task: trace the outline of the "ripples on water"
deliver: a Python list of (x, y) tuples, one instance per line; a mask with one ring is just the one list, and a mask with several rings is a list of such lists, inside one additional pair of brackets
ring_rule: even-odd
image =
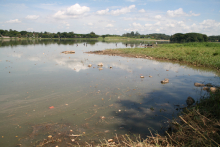
[[(167, 121), (176, 116), (178, 112), (175, 105), (186, 106), (185, 101), (188, 96), (193, 97), (197, 101), (201, 95), (207, 94), (199, 88), (194, 86), (194, 82), (201, 82), (217, 84), (220, 81), (215, 72), (210, 70), (168, 62), (161, 62), (153, 60), (101, 55), (87, 54), (83, 52), (89, 51), (119, 48), (125, 48), (125, 43), (118, 42), (116, 47), (115, 43), (109, 43), (105, 42), (72, 40), (67, 41), (49, 40), (25, 41), (17, 41), (1, 42), (0, 53), (0, 119), (0, 132), (1, 138), (0, 142), (1, 146), (14, 146), (20, 143), (25, 146), (33, 146), (38, 145), (49, 135), (53, 135), (54, 138), (60, 138), (58, 145), (66, 145), (66, 141), (73, 144), (77, 142), (83, 143), (86, 141), (91, 144), (99, 142), (99, 140), (112, 138), (116, 134), (140, 134), (144, 137), (149, 134), (148, 127), (160, 133), (169, 126)], [(159, 82), (165, 78), (170, 78), (170, 83), (164, 85)], [(62, 51), (68, 51), (73, 49), (76, 54), (61, 54)], [(132, 45), (138, 46), (141, 42), (129, 42)], [(101, 61), (104, 65), (100, 71), (98, 65)], [(79, 137), (69, 137), (70, 134), (83, 135)], [(76, 142), (70, 142), (74, 138)], [(92, 67), (87, 66), (92, 63)], [(51, 105), (55, 107), (50, 109)], [(143, 76), (146, 78), (139, 78)]]

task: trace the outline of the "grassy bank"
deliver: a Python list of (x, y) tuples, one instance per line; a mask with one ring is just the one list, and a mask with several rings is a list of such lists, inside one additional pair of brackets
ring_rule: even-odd
[(154, 48), (130, 48), (116, 49), (112, 50), (110, 49), (103, 52), (105, 54), (111, 54), (128, 56), (132, 57), (133, 56), (149, 56), (153, 57), (157, 59), (162, 59), (175, 60), (183, 62), (190, 63), (194, 65), (199, 66), (212, 67), (216, 69), (220, 69), (220, 43), (212, 43), (206, 42), (208, 43), (186, 43), (180, 44), (176, 43), (172, 44), (161, 44), (157, 46), (154, 46)]

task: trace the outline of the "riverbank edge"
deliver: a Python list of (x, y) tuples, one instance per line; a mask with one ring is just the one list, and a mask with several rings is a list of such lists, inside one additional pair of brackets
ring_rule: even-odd
[[(209, 91), (209, 96), (201, 96), (200, 101), (194, 105), (190, 107), (186, 107), (182, 109), (182, 113), (178, 117), (173, 119), (170, 123), (170, 128), (164, 132), (168, 135), (163, 136), (156, 134), (152, 134), (150, 130), (149, 130), (152, 135), (143, 140), (141, 138), (137, 138), (134, 142), (127, 134), (119, 138), (116, 135), (113, 140), (116, 140), (116, 142), (112, 142), (111, 140), (107, 140), (98, 146), (141, 146), (139, 147), (145, 146), (160, 147), (165, 146), (169, 147), (174, 146), (220, 146), (220, 118), (215, 116), (220, 115), (216, 113), (212, 110), (219, 110), (213, 107), (220, 106), (220, 90), (214, 93)], [(85, 53), (103, 55), (116, 56), (136, 58), (141, 58), (159, 60), (164, 60), (177, 61), (181, 63), (188, 63), (190, 62), (175, 60), (176, 59), (171, 60), (166, 58), (158, 58), (141, 54), (128, 54), (121, 52), (116, 49), (106, 49), (108, 50), (98, 51), (87, 52)], [(198, 64), (194, 66), (199, 66)], [(215, 69), (217, 68), (212, 67)]]
[[(155, 60), (160, 61), (171, 61), (179, 63), (188, 64), (195, 66), (202, 67), (206, 67), (211, 68), (217, 71), (218, 72), (220, 72), (220, 68), (216, 67), (213, 66), (209, 64), (203, 65), (199, 62), (193, 63), (188, 61), (175, 59), (171, 59), (164, 56), (165, 57), (156, 57), (152, 55), (148, 55), (139, 53), (135, 54), (130, 53), (126, 53), (122, 51), (125, 48), (122, 48), (118, 49), (110, 49), (94, 51), (86, 52), (84, 53), (93, 54), (102, 55), (117, 56), (126, 57), (135, 58), (139, 58)], [(154, 48), (158, 48), (158, 46), (154, 45), (153, 46)], [(134, 49), (136, 48), (131, 48)]]

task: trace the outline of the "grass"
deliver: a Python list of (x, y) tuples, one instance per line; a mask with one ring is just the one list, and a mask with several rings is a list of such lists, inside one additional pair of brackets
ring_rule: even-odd
[(195, 65), (198, 66), (212, 67), (216, 69), (220, 69), (220, 43), (212, 43), (208, 42), (206, 43), (186, 43), (180, 44), (176, 43), (172, 44), (161, 44), (153, 48), (126, 48), (122, 49), (106, 50), (108, 52), (114, 54), (122, 54), (136, 56), (141, 56), (145, 55), (146, 56), (150, 56), (159, 59), (164, 59), (175, 60), (190, 63)]

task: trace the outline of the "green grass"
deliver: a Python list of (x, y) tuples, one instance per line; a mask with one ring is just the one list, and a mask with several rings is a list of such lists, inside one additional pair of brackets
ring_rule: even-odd
[(150, 56), (155, 58), (162, 59), (176, 60), (193, 64), (199, 66), (214, 67), (212, 68), (220, 69), (220, 43), (212, 43), (209, 42), (205, 43), (186, 43), (178, 44), (180, 43), (168, 44), (161, 44), (156, 47), (152, 48), (132, 48), (116, 49), (111, 51), (114, 53), (120, 54), (137, 55), (143, 55)]

